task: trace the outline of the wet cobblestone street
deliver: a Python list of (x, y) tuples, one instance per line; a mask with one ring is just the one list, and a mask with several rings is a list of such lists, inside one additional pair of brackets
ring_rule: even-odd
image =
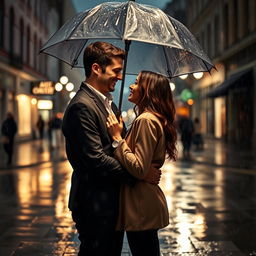
[[(174, 164), (167, 161), (164, 166), (160, 185), (166, 196), (170, 214), (170, 225), (159, 231), (162, 255), (203, 256), (229, 256), (256, 255), (256, 170), (199, 164), (192, 161), (181, 161)], [(51, 256), (55, 255), (72, 256), (76, 255), (79, 244), (74, 226), (67, 205), (70, 182), (71, 168), (68, 161), (51, 161), (29, 167), (18, 168), (0, 169), (0, 256), (42, 256)], [(123, 255), (130, 255), (128, 243), (124, 240)]]

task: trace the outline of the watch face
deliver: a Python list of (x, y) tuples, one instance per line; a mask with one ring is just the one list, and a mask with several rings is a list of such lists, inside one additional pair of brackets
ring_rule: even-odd
[(119, 143), (118, 141), (114, 140), (112, 143), (112, 147), (114, 148), (118, 147)]

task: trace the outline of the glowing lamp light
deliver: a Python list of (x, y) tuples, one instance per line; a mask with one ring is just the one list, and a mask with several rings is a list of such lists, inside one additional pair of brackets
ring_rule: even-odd
[(122, 111), (122, 117), (124, 118), (128, 117), (126, 116), (128, 115), (126, 111)]
[(34, 105), (38, 104), (37, 103), (37, 99), (36, 98), (32, 98), (31, 100), (31, 104)]
[(60, 83), (64, 85), (68, 83), (68, 77), (66, 76), (61, 76), (60, 79)]
[(74, 88), (74, 84), (70, 82), (66, 84), (66, 90), (68, 91), (72, 91)]
[(188, 76), (188, 74), (185, 74), (178, 77), (181, 78), (183, 80), (185, 80)]
[(203, 72), (196, 72), (198, 73), (193, 73), (194, 78), (197, 79), (201, 79), (203, 76)]
[(55, 90), (59, 92), (60, 91), (63, 89), (63, 85), (60, 83), (56, 83), (55, 86)]
[(176, 87), (174, 83), (170, 82), (169, 85), (170, 83), (170, 87), (172, 91), (174, 91)]
[(76, 92), (70, 92), (69, 96), (71, 99), (75, 96)]
[(192, 104), (193, 106), (194, 100), (192, 99), (188, 99), (187, 102), (187, 104), (191, 106)]
[(45, 110), (49, 110), (53, 109), (53, 102), (50, 100), (39, 100), (38, 103), (38, 109)]

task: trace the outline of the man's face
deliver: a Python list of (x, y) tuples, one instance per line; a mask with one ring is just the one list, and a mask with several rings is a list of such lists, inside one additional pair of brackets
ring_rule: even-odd
[(112, 64), (106, 66), (105, 72), (101, 71), (103, 70), (101, 69), (98, 76), (98, 82), (102, 93), (112, 92), (115, 90), (115, 86), (117, 81), (122, 79), (123, 60), (119, 57), (116, 57), (112, 58)]

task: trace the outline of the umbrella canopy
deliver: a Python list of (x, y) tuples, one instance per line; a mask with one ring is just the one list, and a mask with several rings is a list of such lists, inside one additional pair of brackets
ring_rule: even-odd
[[(125, 48), (129, 54), (125, 61), (124, 70), (125, 74), (135, 75), (139, 73), (141, 69), (147, 70), (159, 73), (171, 78), (185, 74), (203, 71), (210, 71), (214, 66), (190, 31), (180, 22), (166, 14), (158, 8), (152, 6), (140, 4), (132, 1), (126, 2), (105, 2), (93, 8), (80, 13), (65, 23), (49, 40), (42, 48), (40, 52), (53, 56), (67, 63), (73, 67), (83, 67), (83, 52), (87, 45), (93, 42), (101, 40), (111, 43), (121, 48)], [(124, 87), (124, 79), (121, 87)]]

